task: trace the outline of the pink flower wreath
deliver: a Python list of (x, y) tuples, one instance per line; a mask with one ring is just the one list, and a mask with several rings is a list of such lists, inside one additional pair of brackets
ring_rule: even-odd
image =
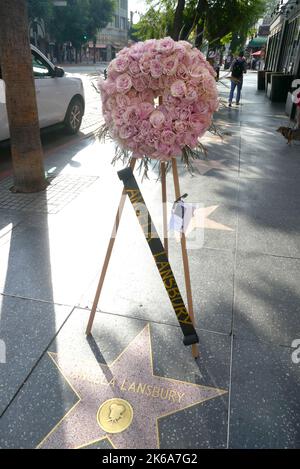
[(144, 42), (139, 42), (129, 48), (124, 48), (110, 64), (108, 70), (107, 80), (101, 80), (99, 85), (101, 94), (106, 129), (122, 150), (129, 151), (136, 158), (151, 158), (166, 161), (183, 153), (184, 149), (192, 149), (198, 146), (198, 140), (211, 125), (213, 113), (217, 110), (219, 105), (218, 94), (215, 79), (215, 72), (202, 53), (187, 42), (183, 41), (176, 42), (169, 37), (159, 40), (148, 40)]

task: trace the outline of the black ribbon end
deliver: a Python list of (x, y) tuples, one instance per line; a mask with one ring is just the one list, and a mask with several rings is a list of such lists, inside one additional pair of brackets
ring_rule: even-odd
[(133, 175), (132, 169), (129, 167), (127, 168), (126, 168), (117, 172), (119, 179), (125, 183), (128, 179), (130, 179)]
[(199, 343), (199, 338), (197, 334), (196, 333), (185, 336), (184, 335), (183, 342), (186, 347), (187, 346), (188, 346)]

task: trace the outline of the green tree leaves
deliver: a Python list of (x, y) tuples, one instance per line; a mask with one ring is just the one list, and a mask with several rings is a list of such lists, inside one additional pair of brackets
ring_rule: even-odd
[(104, 28), (112, 18), (114, 7), (114, 0), (68, 0), (67, 6), (63, 7), (54, 6), (52, 0), (27, 0), (28, 4), (29, 18), (32, 19), (36, 18), (43, 19), (48, 26), (52, 37), (59, 42), (71, 42), (75, 48), (94, 38), (98, 29)]
[(226, 36), (231, 35), (236, 35), (244, 39), (248, 31), (253, 25), (263, 14), (266, 8), (269, 7), (273, 0), (184, 0), (148, 0), (149, 8), (145, 15), (143, 15), (139, 23), (135, 26), (136, 34), (140, 39), (157, 38), (165, 35), (174, 33), (177, 38), (186, 40), (190, 38), (195, 40), (196, 45), (200, 46), (204, 37), (211, 44), (217, 46), (223, 43)]

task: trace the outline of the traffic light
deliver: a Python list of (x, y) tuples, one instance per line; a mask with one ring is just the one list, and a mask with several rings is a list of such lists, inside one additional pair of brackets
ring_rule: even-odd
[(86, 41), (87, 39), (87, 35), (85, 32), (83, 35), (83, 40)]

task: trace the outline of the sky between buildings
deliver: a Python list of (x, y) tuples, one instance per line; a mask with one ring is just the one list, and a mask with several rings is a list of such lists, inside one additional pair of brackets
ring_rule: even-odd
[[(146, 11), (146, 4), (145, 0), (129, 0), (128, 3), (128, 8), (129, 14), (130, 16), (130, 11), (136, 12), (143, 13)], [(135, 13), (134, 18), (134, 22), (137, 22), (138, 20), (138, 15), (139, 14)]]

